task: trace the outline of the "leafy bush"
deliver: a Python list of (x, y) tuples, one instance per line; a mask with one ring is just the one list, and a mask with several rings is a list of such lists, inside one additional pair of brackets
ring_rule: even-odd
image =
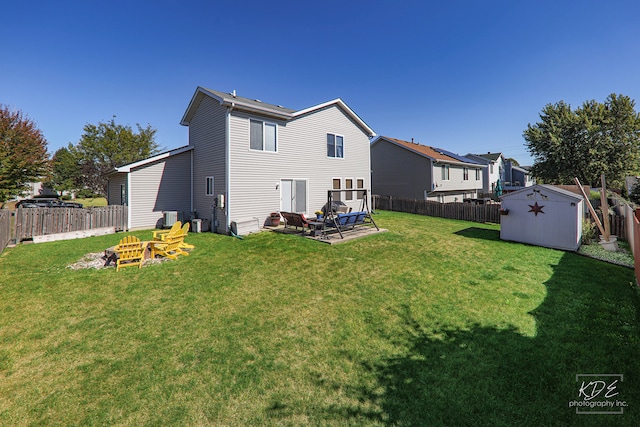
[(582, 239), (585, 244), (591, 243), (595, 238), (597, 234), (596, 225), (595, 223), (585, 218), (582, 223)]

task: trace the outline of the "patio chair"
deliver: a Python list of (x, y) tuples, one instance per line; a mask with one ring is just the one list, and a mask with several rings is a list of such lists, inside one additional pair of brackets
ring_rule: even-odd
[(140, 269), (144, 260), (144, 255), (147, 245), (143, 242), (141, 242), (139, 238), (135, 236), (127, 236), (120, 240), (119, 244), (114, 247), (114, 252), (117, 256), (116, 267), (116, 271), (118, 271), (122, 268), (132, 266), (138, 266)]
[(181, 248), (183, 241), (184, 236), (176, 235), (168, 235), (161, 241), (153, 241), (149, 242), (151, 249), (151, 256), (153, 260), (158, 255), (174, 260), (180, 255), (188, 256), (190, 254)]
[(153, 231), (153, 240), (164, 240), (164, 237), (169, 234), (174, 234), (178, 233), (181, 229), (182, 225), (181, 221), (176, 221), (169, 230), (159, 230)]
[(296, 231), (300, 227), (304, 232), (304, 229), (309, 227), (308, 221), (303, 214), (294, 213), (290, 212), (280, 212), (285, 221), (285, 228), (295, 227)]
[(180, 248), (183, 249), (194, 249), (195, 247), (194, 245), (184, 242), (184, 239), (187, 235), (190, 227), (190, 223), (189, 222), (185, 222), (185, 223), (179, 231), (175, 235), (177, 238), (181, 239)]

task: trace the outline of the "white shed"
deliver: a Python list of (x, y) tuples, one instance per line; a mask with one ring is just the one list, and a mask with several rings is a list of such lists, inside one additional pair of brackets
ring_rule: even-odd
[(500, 236), (502, 240), (521, 242), (551, 248), (574, 251), (578, 250), (581, 242), (584, 202), (582, 196), (561, 188), (551, 185), (535, 185), (517, 191), (505, 194), (501, 198), (501, 219)]

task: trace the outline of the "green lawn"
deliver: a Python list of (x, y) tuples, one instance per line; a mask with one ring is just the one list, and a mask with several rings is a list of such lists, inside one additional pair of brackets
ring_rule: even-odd
[[(65, 267), (87, 254), (116, 244), (122, 235), (12, 247), (0, 255), (0, 425), (336, 425), (466, 426), (640, 425), (640, 307), (632, 270), (570, 253), (500, 241), (497, 226), (381, 211), (374, 219), (390, 232), (332, 246), (293, 236), (266, 232), (240, 239), (206, 233), (189, 235), (187, 241), (197, 246), (188, 257), (138, 269), (71, 270)], [(623, 415), (577, 415), (568, 403), (578, 398), (577, 374), (624, 374), (616, 399), (628, 403)], [(152, 236), (149, 231), (133, 233), (146, 240)]]
[(90, 207), (102, 207), (107, 206), (107, 202), (106, 198), (102, 197), (99, 197), (95, 198), (81, 198), (69, 200), (71, 202), (75, 202), (83, 204), (83, 207), (87, 208)]

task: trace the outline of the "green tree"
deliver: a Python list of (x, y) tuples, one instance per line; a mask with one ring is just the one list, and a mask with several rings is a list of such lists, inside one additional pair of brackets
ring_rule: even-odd
[(106, 195), (106, 179), (103, 175), (113, 168), (144, 159), (158, 153), (160, 148), (154, 141), (156, 130), (149, 125), (145, 128), (136, 123), (137, 133), (129, 126), (117, 124), (113, 118), (107, 123), (100, 122), (96, 125), (90, 124), (85, 125), (83, 134), (75, 149), (78, 154), (79, 163), (81, 174), (81, 187), (89, 189), (95, 193)]
[(574, 111), (570, 106), (562, 101), (546, 105), (540, 114), (540, 122), (533, 125), (529, 124), (523, 134), (527, 148), (534, 158), (532, 173), (546, 182), (565, 184), (571, 184), (576, 176), (584, 184), (599, 186), (600, 175), (604, 173), (612, 186), (620, 186), (627, 175), (636, 175), (639, 169), (640, 151), (640, 115), (634, 110), (635, 102), (626, 96), (611, 94), (603, 104), (593, 100), (585, 102), (582, 106)]
[(78, 153), (73, 145), (69, 143), (68, 147), (61, 148), (55, 152), (52, 158), (52, 170), (51, 179), (49, 183), (52, 188), (61, 194), (66, 191), (72, 192), (72, 191), (82, 187), (82, 170)]
[(23, 115), (21, 111), (12, 111), (6, 106), (0, 105), (0, 201), (5, 201), (23, 194), (28, 187), (27, 183), (39, 181), (47, 175), (49, 168), (49, 163), (47, 149), (47, 142), (42, 133), (37, 127), (33, 121)]
[(506, 158), (505, 161), (510, 161), (513, 166), (519, 167), (520, 165), (518, 161), (516, 159), (512, 158)]

